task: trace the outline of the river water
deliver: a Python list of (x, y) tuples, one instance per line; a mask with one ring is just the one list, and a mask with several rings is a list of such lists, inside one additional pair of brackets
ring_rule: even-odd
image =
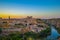
[(47, 36), (46, 40), (57, 40), (57, 36), (58, 38), (60, 35), (54, 27), (51, 27), (51, 35)]

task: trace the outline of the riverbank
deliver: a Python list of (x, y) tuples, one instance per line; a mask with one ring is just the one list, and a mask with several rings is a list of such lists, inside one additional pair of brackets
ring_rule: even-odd
[(60, 34), (60, 28), (56, 28), (59, 34)]

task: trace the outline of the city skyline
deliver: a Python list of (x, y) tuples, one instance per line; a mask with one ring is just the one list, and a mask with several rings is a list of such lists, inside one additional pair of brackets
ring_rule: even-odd
[(11, 18), (23, 18), (27, 16), (32, 16), (38, 18), (60, 18), (60, 1), (58, 0), (0, 0), (0, 17), (4, 18), (8, 18), (9, 15)]

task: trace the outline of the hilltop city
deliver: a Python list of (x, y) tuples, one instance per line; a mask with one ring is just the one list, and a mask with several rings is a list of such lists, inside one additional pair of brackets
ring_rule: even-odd
[[(50, 27), (46, 24), (45, 24), (43, 20), (36, 18), (31, 17), (33, 16), (27, 16), (26, 18), (18, 19), (11, 19), (9, 15), (8, 19), (4, 19), (0, 18), (0, 27), (3, 28), (3, 33), (6, 35), (6, 33), (8, 33), (17, 31), (23, 33), (21, 32), (26, 32), (30, 31), (37, 32), (35, 33), (42, 31), (40, 30), (44, 30), (48, 27)], [(4, 32), (5, 32), (5, 33), (4, 33)]]
[[(54, 26), (56, 29), (58, 29), (58, 32), (60, 33), (59, 30), (60, 30), (60, 19), (59, 18), (54, 18), (54, 19), (40, 19), (40, 18), (35, 18), (31, 16), (28, 16), (26, 18), (20, 18), (20, 19), (17, 19), (17, 18), (12, 18), (9, 16), (8, 19), (4, 19), (2, 17), (0, 17), (0, 36), (4, 36), (4, 35), (11, 35), (11, 34), (16, 34), (16, 33), (19, 34), (21, 36), (22, 35), (23, 37), (22, 38), (23, 40), (26, 40), (24, 39), (25, 37), (24, 35), (26, 35), (27, 38), (28, 38), (28, 36), (27, 35), (29, 35), (29, 37), (35, 37), (36, 36), (36, 40), (40, 40), (40, 37), (46, 37), (46, 36), (51, 34), (51, 25)], [(37, 35), (39, 35), (38, 37)], [(36, 35), (34, 36), (34, 35)], [(34, 39), (35, 40), (35, 38)], [(34, 33), (34, 34), (33, 34)], [(23, 34), (23, 35), (22, 34)], [(16, 35), (15, 36), (16, 36)], [(31, 36), (30, 35), (31, 35)], [(20, 39), (20, 38), (19, 38)], [(27, 39), (28, 40), (28, 39)], [(30, 39), (29, 39), (30, 40)]]

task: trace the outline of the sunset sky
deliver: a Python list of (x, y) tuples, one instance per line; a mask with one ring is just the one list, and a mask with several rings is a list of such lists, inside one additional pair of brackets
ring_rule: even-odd
[(4, 18), (8, 18), (6, 17), (11, 16), (11, 18), (22, 18), (27, 16), (31, 16), (41, 18), (60, 18), (60, 0), (0, 0), (0, 17)]

